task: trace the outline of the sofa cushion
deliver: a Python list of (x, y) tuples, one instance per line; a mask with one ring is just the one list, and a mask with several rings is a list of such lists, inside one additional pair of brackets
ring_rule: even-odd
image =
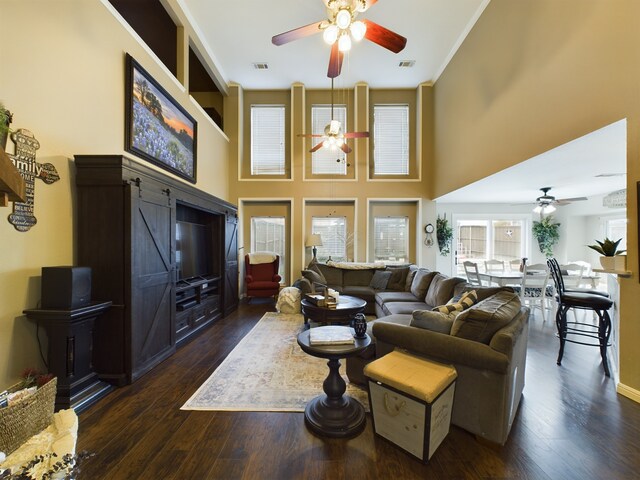
[(478, 299), (477, 294), (475, 290), (471, 290), (462, 294), (462, 296), (458, 299), (453, 298), (445, 305), (438, 306), (433, 308), (434, 311), (437, 311), (445, 314), (449, 314), (453, 312), (460, 312), (469, 308), (476, 303)]
[(450, 335), (487, 344), (489, 344), (493, 336), (497, 331), (511, 322), (516, 316), (520, 310), (521, 304), (519, 296), (513, 292), (501, 291), (459, 314), (454, 321)]
[(464, 279), (456, 277), (448, 277), (439, 273), (437, 273), (431, 281), (424, 300), (428, 305), (435, 306), (446, 304), (453, 296), (453, 292), (455, 285), (465, 281)]
[(411, 292), (397, 291), (385, 291), (383, 292), (377, 292), (375, 296), (376, 303), (379, 305), (382, 305), (388, 302), (416, 302), (417, 300)]
[(409, 271), (409, 266), (395, 267), (389, 266), (387, 271), (391, 272), (391, 274), (387, 284), (386, 289), (390, 290), (399, 291), (404, 291), (405, 289), (406, 278)]
[(426, 329), (437, 332), (449, 335), (456, 315), (451, 315), (447, 313), (443, 313), (438, 311), (424, 310), (417, 310), (412, 313), (412, 318), (410, 326)]
[(386, 271), (376, 270), (371, 279), (368, 287), (374, 288), (376, 290), (383, 290), (387, 288), (388, 282), (392, 274), (392, 271)]
[(341, 288), (340, 294), (353, 296), (372, 303), (374, 302), (375, 298), (376, 291), (372, 288), (368, 286), (361, 286), (347, 285)]
[(355, 270), (343, 269), (342, 276), (342, 285), (346, 286), (348, 285), (365, 286), (369, 286), (369, 285), (374, 274), (377, 270), (371, 269), (361, 269)]
[(404, 290), (408, 292), (410, 291), (413, 280), (414, 277), (419, 267), (411, 265), (413, 266), (410, 266), (405, 281), (405, 285)]
[(382, 308), (386, 315), (399, 314), (412, 314), (416, 310), (430, 310), (431, 307), (422, 302), (414, 301), (416, 302), (388, 302), (384, 304)]
[(508, 286), (498, 287), (481, 287), (472, 285), (466, 282), (462, 282), (464, 283), (457, 284), (454, 289), (453, 296), (454, 299), (460, 298), (463, 293), (470, 291), (475, 290), (478, 298), (478, 302), (482, 301), (491, 296), (501, 291), (514, 292), (513, 288)]
[(417, 299), (421, 301), (424, 300), (430, 285), (437, 272), (432, 272), (428, 270), (424, 269), (419, 269), (414, 276), (411, 286), (410, 291)]
[(343, 280), (343, 270), (341, 269), (332, 267), (325, 264), (318, 263), (314, 265), (324, 276), (326, 280), (326, 284), (331, 285), (344, 285)]

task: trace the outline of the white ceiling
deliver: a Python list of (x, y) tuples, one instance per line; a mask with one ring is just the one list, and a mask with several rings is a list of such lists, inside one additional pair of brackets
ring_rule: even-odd
[[(621, 120), (612, 124), (509, 168), (436, 199), (440, 203), (533, 203), (542, 193), (539, 189), (543, 187), (552, 187), (549, 193), (558, 199), (580, 197), (590, 197), (609, 193), (626, 187), (626, 120)], [(603, 174), (624, 174), (604, 177), (597, 177)]]
[[(323, 42), (321, 33), (280, 46), (271, 44), (271, 36), (326, 19), (326, 11), (323, 0), (182, 0), (182, 6), (211, 54), (224, 83), (235, 82), (247, 89), (287, 89), (295, 82), (301, 82), (308, 88), (327, 88), (331, 85), (327, 75), (330, 47)], [(395, 54), (365, 39), (355, 44), (345, 57), (341, 74), (336, 80), (336, 86), (346, 88), (362, 81), (374, 88), (414, 88), (422, 82), (435, 82), (490, 0), (380, 0), (357, 18), (371, 20), (407, 38), (407, 45), (402, 52)], [(404, 60), (416, 60), (413, 68), (399, 68), (398, 63)], [(252, 65), (256, 63), (268, 63), (269, 70), (256, 70)]]

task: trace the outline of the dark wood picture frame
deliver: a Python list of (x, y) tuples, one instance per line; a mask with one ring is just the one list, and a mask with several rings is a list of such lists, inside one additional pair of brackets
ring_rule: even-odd
[(125, 150), (150, 162), (192, 183), (196, 183), (197, 153), (197, 122), (130, 54), (126, 54), (125, 109)]

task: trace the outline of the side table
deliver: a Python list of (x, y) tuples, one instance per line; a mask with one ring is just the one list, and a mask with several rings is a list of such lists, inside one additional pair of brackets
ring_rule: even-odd
[(57, 391), (55, 405), (55, 410), (73, 408), (76, 413), (80, 413), (112, 390), (113, 386), (98, 379), (98, 375), (93, 369), (92, 361), (93, 341), (93, 330), (95, 319), (113, 305), (111, 301), (105, 302), (92, 302), (88, 306), (70, 310), (30, 309), (22, 311), (28, 318), (35, 321), (46, 330), (48, 338), (48, 350), (47, 359), (49, 371), (57, 377)]
[[(342, 438), (354, 436), (362, 432), (366, 424), (366, 418), (364, 408), (358, 401), (349, 396), (344, 394), (346, 390), (346, 383), (339, 373), (340, 359), (357, 355), (365, 349), (372, 341), (366, 333), (364, 338), (355, 338), (355, 343), (348, 345), (311, 345), (309, 340), (310, 330), (306, 330), (298, 335), (297, 341), (302, 350), (306, 353), (316, 357), (328, 359), (329, 374), (323, 383), (324, 395), (320, 395), (309, 402), (305, 409), (305, 421), (309, 429), (316, 434), (332, 437)], [(347, 329), (353, 331), (350, 327), (339, 327)]]

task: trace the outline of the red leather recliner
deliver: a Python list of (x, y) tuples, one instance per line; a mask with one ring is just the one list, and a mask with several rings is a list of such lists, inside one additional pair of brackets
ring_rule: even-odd
[(279, 264), (279, 256), (275, 254), (275, 259), (268, 263), (251, 263), (251, 253), (245, 256), (245, 280), (247, 291), (247, 297), (273, 297), (279, 294), (281, 276), (278, 274)]

